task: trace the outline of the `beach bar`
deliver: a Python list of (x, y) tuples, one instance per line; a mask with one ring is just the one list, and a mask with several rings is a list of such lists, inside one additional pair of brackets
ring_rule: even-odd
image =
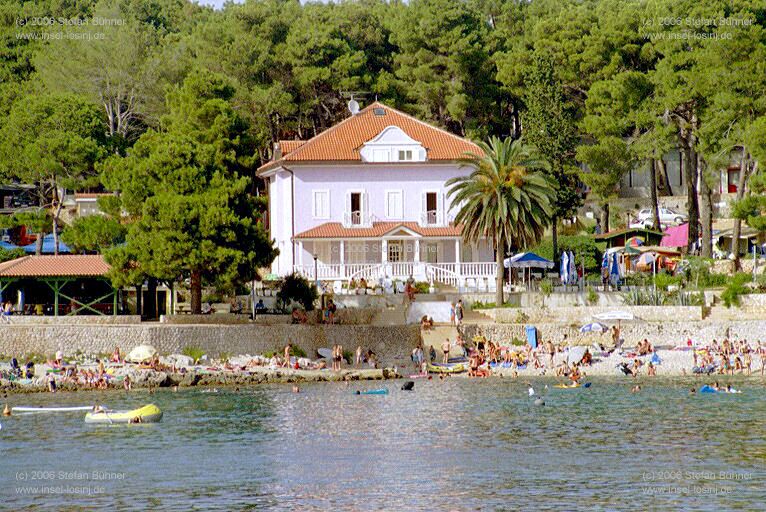
[(0, 302), (14, 302), (13, 314), (67, 316), (84, 314), (103, 315), (109, 314), (116, 315), (118, 311), (118, 290), (114, 288), (107, 276), (110, 266), (101, 255), (44, 255), (40, 256), (27, 256), (0, 263)]

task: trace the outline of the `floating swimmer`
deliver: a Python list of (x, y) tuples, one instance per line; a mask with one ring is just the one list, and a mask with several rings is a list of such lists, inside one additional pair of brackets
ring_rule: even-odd
[(535, 391), (533, 387), (529, 385), (528, 392), (529, 397), (531, 397), (535, 395)]
[(539, 397), (535, 399), (534, 404), (534, 405), (539, 406), (544, 406), (545, 404), (544, 400), (540, 397)]
[(3, 412), (3, 416), (11, 416), (11, 410), (6, 402)]

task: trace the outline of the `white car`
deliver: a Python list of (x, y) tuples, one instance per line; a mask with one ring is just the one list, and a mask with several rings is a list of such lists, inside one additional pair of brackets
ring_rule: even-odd
[[(661, 224), (682, 224), (688, 221), (688, 216), (668, 208), (659, 208), (659, 218)], [(647, 225), (652, 223), (652, 210), (649, 208), (638, 211), (638, 222)]]

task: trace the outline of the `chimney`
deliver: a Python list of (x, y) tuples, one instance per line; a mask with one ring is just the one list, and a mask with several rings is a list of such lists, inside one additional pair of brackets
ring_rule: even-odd
[(277, 143), (274, 143), (272, 161), (276, 161), (282, 158), (282, 154), (281, 148), (279, 142), (275, 142)]

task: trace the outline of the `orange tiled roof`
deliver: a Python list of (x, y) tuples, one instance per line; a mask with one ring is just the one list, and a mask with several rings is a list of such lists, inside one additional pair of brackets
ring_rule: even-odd
[[(289, 153), (283, 148), (281, 159), (267, 163), (259, 168), (259, 172), (269, 170), (283, 163), (306, 161), (361, 161), (360, 150), (362, 146), (389, 126), (397, 126), (413, 139), (419, 141), (427, 151), (427, 160), (432, 161), (452, 161), (463, 157), (468, 152), (480, 153), (482, 149), (468, 140), (426, 123), (378, 102), (374, 102), (355, 115), (351, 116), (307, 141), (301, 143)], [(386, 115), (376, 115), (375, 109), (383, 109)]]
[(100, 197), (105, 196), (114, 195), (111, 193), (75, 193), (74, 196), (77, 199), (96, 199)]
[(103, 276), (112, 268), (101, 255), (42, 255), (38, 256), (27, 256), (0, 263), (0, 277), (98, 277)]
[(422, 227), (416, 222), (374, 222), (370, 228), (358, 227), (348, 228), (337, 222), (328, 222), (315, 227), (301, 233), (295, 236), (296, 239), (327, 238), (374, 238), (381, 237), (401, 227), (406, 228), (424, 237), (454, 237), (461, 236), (462, 230), (460, 226), (428, 227)]
[(301, 147), (307, 141), (299, 140), (280, 140), (278, 143), (282, 153), (283, 157)]

